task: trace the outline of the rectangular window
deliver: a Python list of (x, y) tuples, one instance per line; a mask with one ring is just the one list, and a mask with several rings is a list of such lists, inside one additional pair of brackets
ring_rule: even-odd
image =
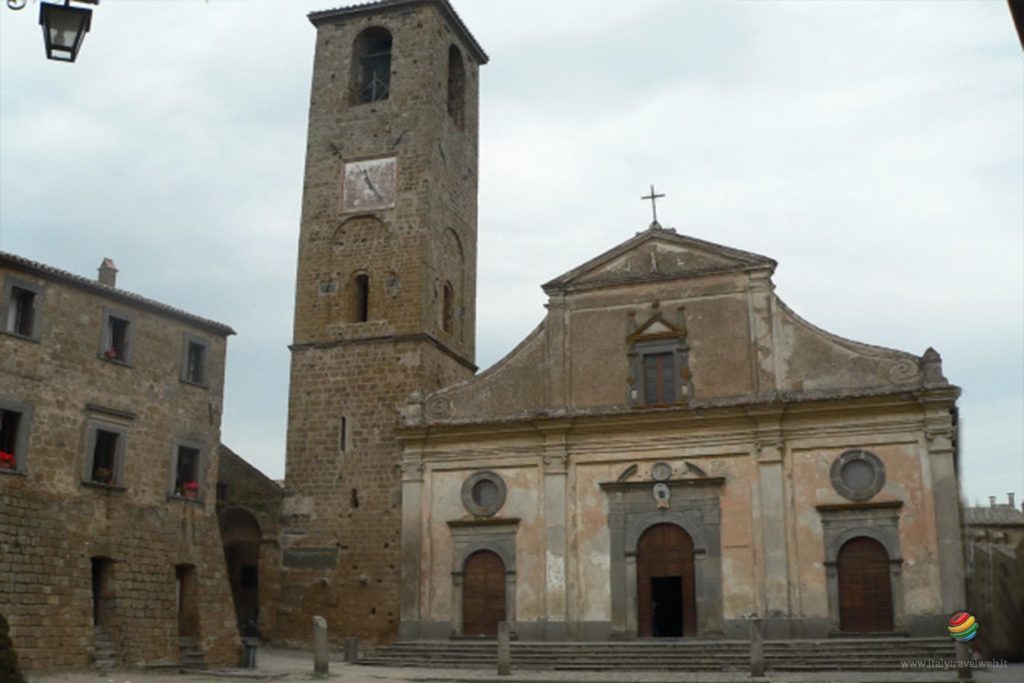
[(228, 498), (228, 483), (218, 482), (216, 486), (216, 500), (218, 504), (226, 503)]
[(8, 312), (7, 327), (8, 331), (21, 336), (32, 337), (35, 323), (35, 303), (36, 293), (16, 286), (12, 286)]
[(120, 433), (97, 428), (95, 433), (90, 474), (90, 480), (95, 483), (110, 485), (114, 485), (118, 483), (117, 479), (119, 443), (121, 437)]
[(9, 409), (0, 409), (0, 470), (8, 470), (13, 471), (18, 469), (19, 459), (19, 432), (22, 422), (22, 412)]
[(126, 361), (128, 349), (127, 345), (129, 321), (111, 316), (108, 318), (107, 331), (107, 341), (105, 355), (108, 359)]
[(39, 310), (43, 287), (34, 284), (13, 278), (8, 278), (4, 288), (2, 319), (3, 331), (25, 338), (35, 340), (39, 339)]
[(676, 386), (675, 381), (674, 358), (672, 352), (643, 355), (643, 361), (645, 404), (668, 404), (676, 401)]
[(193, 384), (205, 386), (208, 380), (208, 364), (210, 344), (208, 340), (186, 332), (184, 336), (184, 340), (181, 361), (181, 380)]
[(205, 358), (206, 350), (204, 346), (195, 342), (189, 342), (187, 352), (186, 379), (191, 382), (198, 384), (204, 383), (205, 377)]
[(200, 449), (188, 446), (180, 445), (176, 447), (174, 493), (187, 498), (196, 498), (199, 494), (199, 471)]
[(346, 417), (342, 416), (339, 422), (339, 450), (343, 452), (347, 450), (347, 421)]

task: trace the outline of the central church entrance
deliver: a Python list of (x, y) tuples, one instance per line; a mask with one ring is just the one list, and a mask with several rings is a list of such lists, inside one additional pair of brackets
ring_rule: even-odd
[(463, 608), (463, 635), (493, 637), (497, 635), (498, 623), (506, 619), (505, 568), (503, 561), (496, 553), (488, 551), (479, 551), (474, 553), (466, 560), (464, 569)]
[(637, 565), (638, 629), (640, 637), (669, 637), (696, 636), (697, 619), (695, 594), (694, 549), (692, 538), (681, 528), (673, 524), (662, 523), (652, 526), (643, 533), (637, 545)]

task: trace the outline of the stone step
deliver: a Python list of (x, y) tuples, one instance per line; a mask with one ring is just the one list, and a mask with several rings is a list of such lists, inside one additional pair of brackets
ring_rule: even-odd
[[(514, 641), (511, 645), (513, 667), (537, 670), (596, 671), (639, 670), (679, 670), (700, 671), (743, 670), (749, 666), (749, 641), (679, 639), (605, 642), (535, 642)], [(806, 641), (765, 641), (765, 658), (767, 667), (774, 670), (811, 671), (819, 670), (880, 671), (899, 670), (905, 660), (949, 658), (955, 656), (952, 642), (943, 638), (897, 638), (852, 638)], [(379, 647), (360, 658), (359, 663), (369, 666), (418, 666), (436, 668), (490, 668), (496, 664), (496, 641), (482, 640), (406, 641)]]

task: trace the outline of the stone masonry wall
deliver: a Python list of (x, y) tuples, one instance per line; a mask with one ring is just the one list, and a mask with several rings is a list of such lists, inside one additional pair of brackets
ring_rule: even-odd
[[(414, 391), (426, 392), (470, 376), (473, 370), (475, 310), (478, 66), (473, 53), (434, 2), (353, 11), (318, 26), (310, 108), (297, 281), (290, 397), (280, 605), (277, 623), (282, 640), (308, 641), (311, 615), (326, 616), (333, 640), (353, 635), (377, 641), (394, 639), (399, 623), (401, 496), (398, 447), (393, 434), (400, 409)], [(339, 183), (347, 161), (395, 157), (396, 187), (394, 207), (370, 212), (343, 213)], [(360, 33), (369, 28), (385, 28), (392, 36), (389, 98), (364, 104), (353, 97), (353, 48)], [(448, 113), (448, 59), (451, 45), (460, 49), (465, 66), (465, 110), (461, 122)], [(355, 275), (369, 277), (368, 320), (355, 320)], [(443, 328), (444, 282), (454, 286), (454, 320), (450, 332)]]
[[(37, 340), (0, 332), (0, 401), (27, 409), (18, 431), (28, 434), (18, 471), (0, 470), (0, 602), (10, 623), (12, 638), (27, 671), (88, 665), (94, 643), (92, 557), (111, 560), (111, 578), (105, 593), (106, 630), (125, 664), (178, 659), (178, 617), (176, 607), (176, 565), (193, 565), (198, 584), (199, 642), (210, 664), (236, 664), (238, 644), (214, 507), (225, 349), (228, 328), (195, 323), (119, 297), (113, 289), (86, 287), (40, 269), (2, 266), (0, 282), (14, 278), (42, 288), (36, 302)], [(91, 425), (121, 430), (124, 447), (119, 476), (111, 486), (90, 481)], [(187, 499), (173, 490), (176, 444), (182, 441), (200, 448), (199, 489), (196, 499)], [(101, 354), (105, 311), (131, 319), (129, 363), (111, 362)], [(208, 344), (206, 381), (202, 386), (181, 380), (186, 338), (200, 338)]]

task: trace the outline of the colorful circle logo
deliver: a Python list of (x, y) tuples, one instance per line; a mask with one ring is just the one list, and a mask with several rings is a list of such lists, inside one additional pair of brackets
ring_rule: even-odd
[(978, 628), (978, 624), (974, 616), (965, 611), (960, 611), (955, 613), (950, 617), (948, 625), (948, 630), (951, 637), (961, 642), (966, 642), (972, 640), (976, 635)]

